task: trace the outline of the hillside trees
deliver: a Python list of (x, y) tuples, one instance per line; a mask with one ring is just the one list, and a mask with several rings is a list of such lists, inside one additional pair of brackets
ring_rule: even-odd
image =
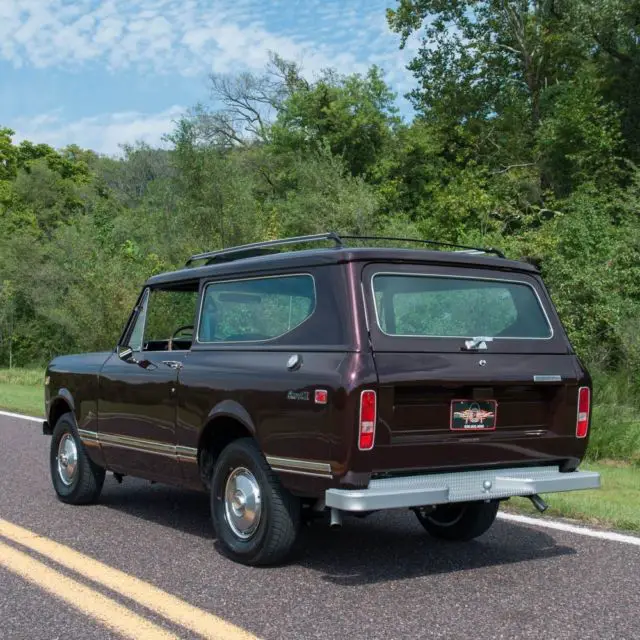
[(210, 76), (211, 104), (198, 105), (177, 122), (161, 149), (132, 141), (111, 159), (73, 146), (58, 150), (33, 142), (14, 143), (12, 131), (0, 128), (0, 335), (0, 364), (41, 362), (58, 352), (111, 348), (143, 281), (152, 273), (181, 266), (191, 253), (250, 241), (328, 230), (428, 238), (502, 247), (510, 257), (527, 257), (538, 263), (580, 355), (605, 367), (640, 371), (640, 175), (639, 48), (640, 0), (399, 0), (387, 18), (402, 40), (417, 37), (420, 43), (410, 67), (416, 79), (410, 98), (416, 111), (413, 120), (403, 119), (381, 69), (373, 67), (365, 74), (343, 75), (329, 69), (308, 77), (298, 65), (273, 54), (264, 72)]

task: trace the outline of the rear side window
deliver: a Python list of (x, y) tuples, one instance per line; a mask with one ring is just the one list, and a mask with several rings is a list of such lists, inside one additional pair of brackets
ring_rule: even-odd
[(510, 339), (547, 339), (552, 337), (551, 327), (534, 289), (528, 284), (509, 281), (497, 281), (485, 279), (413, 274), (376, 274), (373, 278), (373, 287), (377, 320), (381, 330), (388, 335), (439, 338), (457, 338), (488, 337)]
[(212, 283), (206, 286), (202, 304), (202, 309), (198, 331), (198, 340), (202, 343), (222, 343), (272, 340), (285, 335), (300, 325), (311, 316), (315, 309), (316, 301), (315, 284), (312, 276), (307, 274), (298, 275)]

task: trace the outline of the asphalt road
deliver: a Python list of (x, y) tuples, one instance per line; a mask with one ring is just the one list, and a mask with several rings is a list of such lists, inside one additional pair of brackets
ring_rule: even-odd
[[(140, 580), (194, 607), (186, 617), (196, 620), (195, 611), (212, 614), (263, 639), (342, 638), (466, 638), (559, 638), (640, 639), (640, 547), (499, 520), (481, 539), (458, 546), (429, 539), (410, 512), (375, 514), (363, 520), (349, 518), (338, 532), (318, 522), (302, 532), (293, 560), (285, 567), (259, 569), (243, 567), (226, 560), (216, 551), (206, 496), (126, 478), (121, 486), (108, 474), (100, 505), (84, 507), (66, 506), (56, 500), (48, 477), (48, 437), (41, 435), (38, 424), (0, 416), (0, 522), (15, 524), (88, 556)], [(0, 545), (0, 639), (112, 638), (120, 635), (97, 617), (98, 605), (73, 606), (73, 592), (36, 569), (8, 570)], [(144, 605), (92, 578), (82, 567), (75, 572), (28, 546), (32, 538), (6, 539), (0, 529), (0, 543), (6, 543), (26, 568), (33, 559), (122, 608), (151, 623), (152, 628), (136, 637), (201, 637), (194, 631), (187, 630), (177, 617)], [(51, 593), (66, 594), (68, 603)]]

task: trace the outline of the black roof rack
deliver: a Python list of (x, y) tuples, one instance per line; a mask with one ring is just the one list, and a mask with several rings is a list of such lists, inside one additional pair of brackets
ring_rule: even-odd
[(320, 234), (292, 237), (281, 239), (242, 245), (224, 249), (196, 254), (190, 257), (185, 266), (190, 267), (195, 262), (204, 260), (206, 265), (222, 262), (228, 262), (236, 260), (270, 254), (274, 248), (288, 245), (329, 241), (333, 241), (336, 248), (346, 248), (344, 240), (377, 241), (412, 242), (433, 246), (449, 247), (472, 253), (490, 253), (502, 258), (506, 258), (502, 252), (494, 248), (482, 248), (446, 242), (408, 238), (380, 236), (369, 236), (341, 235), (334, 232), (329, 232)]
[(389, 237), (383, 236), (364, 236), (342, 235), (340, 239), (376, 240), (392, 241), (401, 242), (414, 242), (428, 245), (448, 247), (460, 249), (466, 252), (493, 254), (501, 258), (507, 258), (500, 250), (493, 248), (483, 248), (446, 242), (439, 241), (410, 238)]
[(190, 257), (185, 266), (189, 267), (194, 262), (202, 260), (206, 260), (206, 264), (213, 264), (219, 262), (227, 262), (245, 258), (254, 257), (271, 253), (271, 249), (282, 246), (294, 244), (328, 241), (333, 241), (336, 247), (340, 247), (344, 246), (339, 235), (332, 232), (320, 234), (294, 237), (248, 244), (204, 253), (196, 254)]

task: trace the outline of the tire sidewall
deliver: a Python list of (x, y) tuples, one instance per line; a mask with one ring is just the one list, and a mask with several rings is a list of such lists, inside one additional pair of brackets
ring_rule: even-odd
[[(74, 421), (69, 414), (64, 414), (57, 422), (52, 435), (50, 450), (50, 469), (52, 481), (55, 490), (59, 497), (64, 501), (68, 500), (72, 502), (81, 485), (82, 475), (86, 472), (84, 458), (82, 455), (82, 444), (78, 436)], [(65, 434), (70, 434), (74, 441), (78, 452), (76, 473), (70, 486), (65, 484), (60, 477), (57, 466), (57, 459), (59, 444)]]
[[(420, 522), (429, 534), (440, 539), (455, 541), (468, 541), (481, 535), (487, 531), (494, 522), (499, 506), (499, 501), (493, 500), (486, 502), (457, 503), (460, 510), (458, 517), (450, 518), (451, 514), (444, 512), (445, 516), (442, 520), (438, 520), (438, 510), (432, 515), (423, 515), (418, 510), (414, 511)], [(454, 505), (447, 505), (449, 508)]]
[[(222, 453), (215, 466), (212, 478), (210, 495), (212, 519), (217, 537), (225, 553), (234, 559), (249, 563), (256, 562), (270, 534), (272, 505), (271, 498), (271, 490), (268, 477), (258, 452), (248, 447), (238, 446), (242, 441), (236, 441), (227, 447)], [(245, 467), (253, 474), (260, 488), (261, 500), (261, 517), (259, 525), (253, 536), (247, 540), (241, 539), (234, 534), (227, 522), (225, 511), (225, 489), (227, 480), (232, 471), (239, 467)]]

